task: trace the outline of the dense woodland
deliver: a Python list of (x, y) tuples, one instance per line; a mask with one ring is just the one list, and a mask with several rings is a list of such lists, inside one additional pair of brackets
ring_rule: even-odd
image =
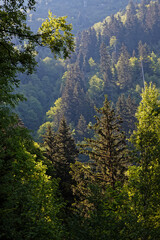
[[(19, 105), (17, 111), (24, 123), (27, 128), (33, 130), (33, 135), (36, 136), (36, 132), (42, 123), (46, 122), (46, 113), (61, 94), (61, 85), (64, 81), (62, 78), (67, 69), (68, 62), (60, 61), (55, 61), (52, 54), (47, 48), (37, 47), (37, 51), (36, 60), (38, 64), (36, 71), (33, 75), (29, 76), (24, 75), (20, 76), (21, 82), (19, 92), (23, 92), (23, 93), (27, 100)], [(73, 28), (72, 32), (76, 34), (79, 30), (83, 30), (91, 26), (98, 21), (103, 20), (107, 16), (115, 13), (120, 9), (124, 9), (128, 2), (128, 0), (122, 1), (112, 0), (104, 0), (103, 2), (98, 0), (94, 1), (72, 1), (60, 0), (62, 1), (50, 1), (48, 5), (46, 1), (38, 1), (38, 4), (36, 4), (36, 12), (31, 11), (27, 10), (28, 16), (28, 23), (35, 32), (39, 28), (42, 21), (47, 17), (49, 8), (53, 13), (59, 16), (68, 15), (67, 20), (73, 24)], [(87, 6), (83, 3), (87, 2)], [(84, 16), (80, 17), (79, 14)]]
[[(140, 4), (130, 1), (126, 9), (108, 17), (87, 30), (77, 33), (75, 45), (72, 30), (72, 25), (68, 24), (65, 17), (54, 18), (51, 12), (37, 32), (32, 32), (27, 23), (28, 13), (34, 10), (35, 0), (22, 1), (3, 0), (0, 5), (0, 138), (0, 240), (101, 240), (105, 239), (114, 240), (160, 240), (160, 186), (159, 182), (160, 174), (160, 88), (159, 77), (160, 73), (159, 32), (160, 0), (154, 1), (142, 0)], [(39, 142), (34, 141), (27, 127), (36, 130), (43, 121), (38, 131)], [(65, 60), (57, 60), (52, 58), (61, 56)], [(28, 96), (28, 102), (18, 103)], [(42, 119), (47, 108), (46, 119)], [(49, 81), (53, 76), (53, 84)], [(21, 120), (23, 116), (27, 123)], [(44, 58), (40, 59), (44, 51)], [(39, 68), (35, 65), (39, 62)]]

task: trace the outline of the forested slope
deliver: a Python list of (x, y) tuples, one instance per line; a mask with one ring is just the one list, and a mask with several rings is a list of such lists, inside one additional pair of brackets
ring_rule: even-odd
[[(159, 1), (144, 1), (140, 4), (136, 5), (131, 1), (124, 11), (110, 17), (99, 26), (98, 30), (93, 27), (78, 34), (76, 41), (76, 48), (75, 53), (73, 53), (69, 62), (61, 84), (61, 94), (47, 114), (49, 121), (56, 130), (58, 121), (64, 114), (69, 124), (72, 123), (72, 128), (74, 128), (77, 139), (81, 138), (78, 133), (87, 132), (85, 127), (91, 121), (93, 121), (94, 109), (94, 105), (100, 107), (103, 102), (105, 93), (111, 100), (124, 121), (123, 126), (127, 134), (133, 130), (135, 118), (134, 116), (137, 105), (139, 102), (139, 93), (144, 85), (144, 81), (156, 83), (158, 88), (160, 85), (159, 81), (160, 67), (159, 63), (160, 59), (159, 51), (160, 27), (159, 16), (160, 18), (160, 5)], [(43, 133), (43, 128), (48, 125), (48, 121), (40, 129)]]
[[(62, 77), (64, 73), (67, 69), (68, 62), (61, 62), (53, 60), (53, 54), (50, 53), (50, 51), (43, 47), (38, 47), (37, 50), (38, 54), (36, 57), (38, 64), (37, 70), (33, 76), (21, 76), (21, 84), (19, 92), (23, 92), (28, 101), (21, 103), (17, 109), (18, 113), (27, 127), (35, 132), (39, 127), (45, 120), (45, 114), (53, 104), (57, 98), (61, 96), (61, 85), (64, 81)], [(94, 1), (86, 1), (87, 5), (82, 1), (64, 1), (39, 1), (36, 6), (36, 12), (28, 11), (28, 23), (33, 30), (37, 31), (43, 19), (47, 17), (49, 8), (56, 16), (63, 15), (68, 15), (67, 21), (73, 24), (73, 31), (75, 34), (80, 30), (86, 29), (91, 26), (98, 21), (102, 20), (108, 15), (114, 14), (120, 9), (124, 9), (128, 2), (128, 0), (124, 1), (110, 1), (106, 0), (102, 2), (98, 0)]]
[[(27, 11), (33, 9), (35, 4), (34, 0), (22, 1), (1, 0), (0, 8), (0, 117), (0, 240), (99, 240), (105, 239), (116, 240), (160, 240), (160, 230), (160, 109), (159, 74), (158, 36), (159, 22), (159, 1), (150, 2), (145, 0), (135, 9), (131, 1), (126, 12), (120, 13), (118, 19), (112, 16), (109, 22), (98, 32), (93, 29), (83, 32), (78, 36), (76, 51), (68, 63), (67, 70), (63, 75), (60, 87), (60, 94), (47, 114), (50, 120), (41, 128), (45, 129), (41, 144), (34, 142), (27, 129), (14, 111), (14, 107), (23, 99), (23, 95), (16, 93), (15, 88), (19, 88), (19, 76), (23, 77), (23, 85), (26, 80), (26, 71), (30, 76), (35, 67), (36, 61), (35, 47), (46, 45), (51, 48), (53, 54), (67, 56), (73, 48), (73, 38), (70, 25), (66, 23), (64, 18), (55, 19), (50, 16), (50, 21), (45, 21), (38, 35), (32, 32), (26, 23)], [(145, 44), (135, 35), (135, 43), (126, 42), (126, 35), (129, 31), (130, 27), (147, 37)], [(41, 73), (37, 71), (37, 75), (46, 74), (47, 66), (53, 66), (52, 58), (45, 58), (41, 67)], [(32, 76), (33, 84), (30, 83), (30, 88), (40, 84), (36, 76)], [(67, 37), (56, 34), (62, 23), (63, 27), (59, 33), (65, 32)], [(133, 21), (129, 25), (127, 19), (136, 19), (136, 28)], [(153, 41), (148, 35), (157, 33)], [(136, 119), (136, 129), (131, 133)], [(46, 78), (46, 87), (51, 91)], [(124, 40), (119, 29), (123, 30)], [(151, 80), (156, 83), (157, 87), (151, 82), (147, 84)], [(123, 125), (119, 113), (124, 120)], [(79, 160), (82, 155), (84, 162)], [(116, 26), (112, 30), (111, 25)], [(89, 129), (86, 128), (89, 121)], [(93, 108), (94, 104), (99, 107)], [(148, 26), (148, 17), (150, 21)]]

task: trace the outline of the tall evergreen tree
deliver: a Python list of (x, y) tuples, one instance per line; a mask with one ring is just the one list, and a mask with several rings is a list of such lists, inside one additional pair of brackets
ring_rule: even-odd
[(129, 63), (129, 57), (130, 57), (128, 52), (126, 46), (122, 45), (120, 57), (119, 58), (116, 66), (118, 77), (118, 81), (120, 88), (120, 89), (124, 89), (129, 87), (131, 83), (132, 79), (131, 74), (131, 69)]
[(63, 114), (66, 118), (68, 122), (72, 123), (76, 126), (78, 122), (79, 118), (81, 114), (88, 120), (90, 117), (90, 109), (88, 100), (85, 94), (84, 78), (82, 73), (79, 67), (76, 63), (75, 66), (71, 66), (71, 67), (68, 71), (66, 83), (62, 96), (62, 110)]
[(111, 64), (111, 55), (110, 57), (108, 50), (107, 52), (107, 47), (103, 41), (100, 47), (100, 66), (101, 72), (103, 76), (105, 83), (106, 87), (109, 87), (111, 82), (112, 82)]
[(104, 188), (109, 184), (111, 185), (113, 189), (116, 187), (116, 182), (121, 181), (119, 182), (123, 183), (125, 179), (125, 163), (127, 162), (126, 151), (125, 137), (123, 133), (120, 132), (120, 120), (116, 117), (115, 112), (110, 106), (109, 102), (106, 97), (102, 108), (96, 110), (100, 117), (96, 115), (96, 124), (91, 127), (95, 133), (95, 138), (90, 139), (86, 139), (86, 144), (83, 146), (84, 150), (83, 150), (85, 154), (89, 154), (90, 159), (95, 167), (96, 171), (95, 172), (95, 178), (98, 183)]
[(55, 141), (55, 134), (52, 130), (52, 129), (51, 125), (48, 125), (46, 131), (45, 135), (43, 137), (43, 144), (44, 150), (45, 162), (47, 166), (47, 174), (53, 178), (54, 177), (56, 177), (54, 166), (54, 155), (56, 150), (55, 147), (56, 142)]
[(133, 100), (129, 94), (128, 98), (127, 99), (123, 93), (118, 99), (117, 103), (116, 104), (116, 113), (121, 117), (122, 121), (122, 126), (123, 132), (124, 130), (127, 136), (129, 136), (131, 132), (132, 133), (135, 128), (135, 124), (136, 120), (135, 116), (136, 108), (136, 104), (134, 98)]
[(128, 46), (128, 49), (131, 50), (136, 48), (137, 46), (137, 34), (139, 34), (138, 19), (137, 20), (136, 10), (135, 6), (132, 0), (131, 0), (128, 5), (126, 9), (126, 12), (127, 18), (125, 22), (125, 37), (124, 41), (126, 46)]
[(72, 186), (73, 182), (72, 177), (70, 174), (71, 167), (70, 166), (71, 163), (74, 164), (76, 160), (78, 153), (74, 140), (71, 135), (70, 129), (67, 125), (65, 118), (62, 118), (57, 133), (55, 133), (54, 138), (52, 143), (52, 135), (50, 138), (51, 132), (46, 137), (45, 142), (46, 154), (45, 154), (48, 159), (50, 159), (53, 165), (54, 169), (54, 176), (52, 176), (60, 179), (59, 185), (61, 193), (63, 197), (67, 204), (67, 207), (70, 207), (73, 202)]
[(78, 123), (76, 129), (77, 139), (81, 141), (82, 141), (85, 135), (86, 138), (87, 130), (87, 123), (83, 115), (80, 115), (80, 117), (78, 121)]

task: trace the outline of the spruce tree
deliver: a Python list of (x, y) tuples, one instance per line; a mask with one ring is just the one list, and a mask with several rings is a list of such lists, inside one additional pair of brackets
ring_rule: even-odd
[(46, 133), (44, 136), (44, 140), (45, 154), (50, 161), (53, 162), (54, 148), (53, 150), (54, 144), (54, 137), (53, 132), (51, 128), (51, 126), (50, 124), (47, 128)]
[(122, 45), (120, 57), (119, 58), (116, 66), (117, 70), (118, 78), (118, 82), (120, 89), (124, 89), (130, 87), (132, 79), (131, 72), (131, 68), (129, 64), (129, 59), (130, 57), (128, 52), (126, 46)]
[(132, 99), (130, 95), (129, 95), (127, 99), (123, 93), (122, 95), (120, 95), (116, 104), (116, 111), (117, 115), (121, 117), (122, 121), (122, 127), (123, 131), (127, 134), (125, 135), (129, 136), (131, 132), (132, 133), (135, 128), (135, 123), (136, 121), (135, 114), (137, 106), (136, 105), (135, 99)]
[(87, 123), (83, 115), (80, 115), (80, 117), (78, 121), (77, 128), (76, 126), (76, 131), (77, 139), (81, 141), (83, 140), (84, 136), (86, 136), (87, 132)]
[(101, 72), (105, 81), (105, 85), (108, 87), (110, 84), (112, 80), (111, 65), (111, 58), (108, 51), (107, 52), (107, 47), (105, 43), (103, 41), (100, 47), (100, 66)]
[(67, 78), (64, 90), (63, 89), (62, 100), (62, 112), (65, 117), (66, 117), (67, 121), (71, 123), (75, 126), (77, 125), (81, 114), (84, 116), (87, 121), (90, 120), (91, 110), (90, 104), (86, 95), (85, 92), (84, 80), (83, 73), (81, 72), (78, 64), (75, 65), (70, 67), (70, 68), (67, 73)]
[(64, 199), (67, 204), (67, 207), (70, 207), (73, 202), (73, 196), (72, 192), (71, 187), (73, 183), (72, 177), (70, 174), (71, 169), (70, 164), (74, 164), (76, 160), (76, 158), (78, 154), (74, 140), (71, 135), (70, 129), (67, 125), (65, 118), (62, 118), (59, 128), (57, 132), (54, 136), (53, 142), (51, 142), (52, 137), (47, 137), (45, 141), (46, 155), (52, 162), (55, 171), (54, 176), (55, 177), (60, 179), (59, 185), (61, 193)]
[(56, 149), (55, 148), (55, 134), (52, 130), (51, 125), (48, 125), (45, 135), (43, 136), (44, 138), (43, 146), (44, 148), (44, 156), (46, 157), (46, 161), (45, 162), (47, 166), (47, 174), (52, 177), (52, 178), (56, 176), (54, 166), (54, 157)]
[(129, 50), (130, 51), (131, 51), (137, 47), (137, 36), (139, 33), (138, 21), (136, 13), (136, 8), (134, 2), (131, 0), (128, 5), (126, 9), (126, 13), (125, 30), (125, 41), (124, 41), (127, 46)]
[(102, 108), (96, 110), (99, 115), (95, 117), (97, 122), (91, 127), (95, 134), (95, 138), (87, 139), (82, 151), (86, 154), (89, 154), (90, 159), (94, 165), (93, 169), (95, 172), (95, 180), (105, 189), (108, 184), (114, 189), (115, 189), (117, 181), (124, 182), (125, 178), (125, 165), (127, 161), (126, 152), (126, 147), (125, 138), (124, 134), (120, 132), (120, 120), (116, 117), (115, 112), (110, 106), (109, 102), (106, 97)]

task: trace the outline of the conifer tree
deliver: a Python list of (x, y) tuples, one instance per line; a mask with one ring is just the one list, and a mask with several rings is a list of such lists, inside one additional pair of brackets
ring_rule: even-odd
[(103, 76), (105, 83), (106, 86), (108, 87), (110, 84), (112, 80), (111, 65), (111, 58), (107, 50), (107, 47), (103, 41), (100, 47), (100, 66), (101, 72)]
[(132, 0), (131, 0), (128, 5), (126, 9), (126, 12), (127, 18), (125, 22), (125, 41), (124, 41), (126, 45), (127, 45), (129, 50), (135, 49), (137, 46), (137, 34), (139, 34), (138, 20), (136, 14), (136, 9), (134, 4)]
[(56, 176), (54, 166), (54, 157), (56, 149), (55, 146), (56, 142), (55, 144), (55, 134), (52, 130), (51, 125), (48, 125), (45, 135), (43, 137), (44, 141), (43, 139), (44, 155), (46, 158), (45, 162), (47, 166), (47, 174), (52, 177), (52, 178)]
[(147, 73), (149, 69), (149, 61), (148, 57), (149, 53), (149, 48), (147, 44), (145, 43), (144, 45), (141, 40), (138, 44), (138, 52), (141, 63), (141, 67), (142, 65), (144, 69), (144, 75), (146, 71)]
[(126, 46), (122, 45), (120, 57), (119, 58), (116, 66), (117, 68), (118, 77), (119, 85), (121, 89), (128, 88), (130, 85), (132, 80), (131, 73), (131, 69), (129, 63), (129, 57), (130, 57), (128, 52)]
[(115, 112), (110, 106), (109, 102), (106, 97), (102, 108), (96, 110), (99, 116), (96, 116), (96, 124), (91, 127), (95, 133), (95, 138), (90, 139), (86, 139), (86, 144), (82, 147), (85, 148), (81, 151), (85, 153), (85, 154), (89, 154), (90, 159), (93, 163), (95, 171), (95, 179), (104, 189), (107, 185), (107, 184), (111, 185), (113, 189), (116, 187), (116, 182), (119, 181), (123, 183), (125, 179), (124, 171), (125, 173), (125, 163), (127, 162), (126, 151), (125, 137), (123, 133), (120, 132), (120, 120), (115, 116)]
[(78, 122), (79, 118), (81, 114), (88, 120), (87, 118), (90, 118), (90, 109), (89, 102), (85, 94), (84, 89), (85, 88), (84, 84), (84, 80), (82, 72), (81, 72), (79, 67), (77, 64), (73, 66), (72, 65), (68, 72), (67, 77), (66, 83), (62, 96), (62, 110), (63, 114), (66, 118), (68, 122), (72, 123), (76, 126)]
[(53, 157), (54, 153), (53, 149), (54, 145), (54, 137), (51, 127), (51, 126), (50, 124), (47, 128), (46, 134), (44, 136), (44, 140), (45, 154), (50, 161), (53, 161)]
[(132, 133), (135, 128), (135, 124), (136, 120), (135, 116), (136, 108), (136, 104), (134, 98), (133, 100), (129, 94), (128, 98), (127, 99), (123, 93), (118, 99), (118, 100), (116, 104), (116, 111), (117, 115), (121, 117), (122, 121), (122, 126), (123, 132), (124, 130), (127, 136), (128, 136), (131, 131)]
[(118, 19), (112, 15), (109, 23), (107, 22), (104, 23), (104, 27), (103, 31), (104, 37), (108, 40), (113, 36), (117, 36), (115, 37), (121, 41), (123, 35), (123, 31), (124, 31), (123, 25), (120, 19), (118, 17)]
[(80, 115), (80, 118), (79, 118), (76, 130), (78, 140), (82, 141), (81, 140), (85, 137), (84, 136), (86, 137), (87, 129), (87, 124), (85, 119), (83, 115)]
[(54, 136), (53, 143), (51, 141), (52, 137), (47, 137), (45, 141), (46, 152), (46, 156), (50, 157), (51, 155), (51, 160), (54, 168), (55, 174), (54, 172), (54, 177), (59, 178), (60, 180), (59, 184), (61, 193), (64, 199), (67, 203), (67, 206), (71, 206), (73, 202), (73, 197), (72, 193), (71, 186), (73, 183), (72, 178), (70, 174), (71, 167), (70, 166), (71, 163), (74, 164), (76, 160), (76, 158), (78, 154), (74, 140), (71, 135), (69, 127), (67, 125), (65, 118), (62, 118), (59, 128), (57, 132)]

